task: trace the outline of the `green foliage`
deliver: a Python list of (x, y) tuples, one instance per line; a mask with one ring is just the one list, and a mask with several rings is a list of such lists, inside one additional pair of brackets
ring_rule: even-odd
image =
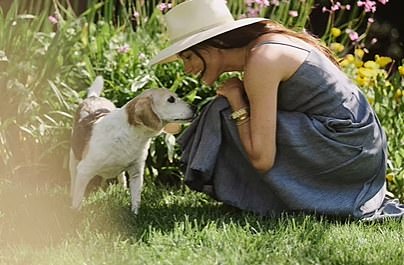
[(0, 63), (0, 87), (3, 100), (0, 109), (0, 139), (2, 144), (0, 165), (0, 174), (16, 173), (20, 168), (28, 168), (31, 172), (37, 169), (47, 169), (49, 165), (45, 164), (45, 159), (57, 154), (63, 156), (63, 150), (70, 144), (66, 140), (67, 129), (66, 124), (71, 117), (72, 108), (78, 97), (74, 90), (65, 83), (69, 78), (69, 72), (75, 67), (71, 48), (77, 41), (77, 36), (68, 28), (63, 28), (53, 33), (52, 26), (47, 19), (47, 13), (42, 13), (38, 15), (18, 14), (19, 1), (15, 1), (7, 15), (0, 12), (0, 52), (2, 56)]
[(299, 29), (303, 29), (308, 23), (310, 13), (312, 8), (314, 4), (314, 0), (298, 1), (268, 1), (267, 5), (262, 1), (259, 3), (251, 3), (250, 6), (247, 5), (245, 0), (237, 0), (233, 1), (227, 1), (227, 4), (233, 15), (238, 18), (243, 17), (257, 16), (269, 18), (270, 19), (281, 23), (286, 26), (290, 28)]
[(383, 76), (378, 75), (373, 90), (375, 100), (373, 105), (381, 121), (382, 125), (385, 130), (388, 142), (388, 173), (387, 178), (390, 189), (401, 199), (404, 199), (404, 98), (400, 94), (401, 89), (399, 89), (401, 82), (401, 77), (397, 74), (391, 79), (392, 83)]
[(404, 101), (402, 92), (404, 76), (403, 78), (398, 71), (390, 74), (387, 72), (391, 70), (393, 66), (390, 62), (391, 58), (376, 56), (375, 61), (370, 60), (363, 63), (362, 59), (363, 50), (359, 49), (355, 49), (355, 55), (350, 54), (346, 55), (341, 65), (350, 78), (354, 80), (363, 91), (377, 114), (382, 126), (386, 133), (388, 144), (388, 167), (387, 178), (389, 189), (395, 193), (398, 198), (403, 199), (404, 195)]

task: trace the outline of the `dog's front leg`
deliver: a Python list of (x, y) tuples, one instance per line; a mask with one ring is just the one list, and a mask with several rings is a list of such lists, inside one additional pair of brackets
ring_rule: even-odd
[(139, 210), (141, 201), (141, 195), (143, 183), (143, 173), (144, 175), (143, 168), (145, 167), (137, 165), (133, 165), (128, 169), (129, 179), (129, 184), (131, 196), (131, 208), (133, 213), (137, 214)]

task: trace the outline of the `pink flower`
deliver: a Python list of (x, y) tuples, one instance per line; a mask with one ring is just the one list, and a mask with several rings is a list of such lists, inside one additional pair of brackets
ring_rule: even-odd
[(129, 45), (128, 44), (124, 44), (124, 45), (118, 47), (117, 49), (118, 53), (125, 54), (123, 53), (128, 53), (130, 49)]
[(253, 6), (251, 5), (256, 4), (260, 6), (261, 7), (269, 6), (270, 5), (269, 0), (245, 0), (246, 5), (249, 6)]
[(297, 17), (298, 15), (298, 11), (294, 10), (290, 10), (288, 14), (289, 14), (289, 16), (293, 17)]
[(48, 19), (50, 22), (51, 23), (55, 25), (59, 23), (59, 17), (55, 12), (54, 15), (50, 15), (48, 18)]
[(172, 4), (170, 3), (161, 3), (158, 5), (158, 9), (163, 13), (167, 12), (170, 8), (171, 10)]
[(254, 8), (248, 7), (247, 10), (247, 17), (258, 17), (259, 15), (259, 10)]
[(352, 9), (351, 8), (351, 5), (347, 4), (346, 6), (345, 4), (345, 9), (348, 10)]
[(269, 1), (267, 0), (256, 0), (256, 3), (260, 5), (261, 7), (266, 6), (266, 7), (270, 5)]
[(279, 0), (271, 0), (271, 4), (275, 6), (279, 6), (280, 2)]
[(388, 0), (379, 0), (377, 1), (384, 5), (385, 5), (390, 1)]
[(340, 2), (336, 2), (336, 4), (332, 5), (331, 8), (332, 11), (336, 11), (340, 9), (341, 7), (341, 6)]
[(366, 13), (372, 12), (373, 14), (376, 10), (376, 2), (374, 1), (368, 0), (364, 0), (366, 1), (357, 1), (357, 6), (359, 7), (363, 7)]
[(348, 34), (350, 39), (352, 39), (350, 40), (354, 42), (356, 41), (360, 38), (359, 37), (358, 33), (352, 30), (349, 30)]

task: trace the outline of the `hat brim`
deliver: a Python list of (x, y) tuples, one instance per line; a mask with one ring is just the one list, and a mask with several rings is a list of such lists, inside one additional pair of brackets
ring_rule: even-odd
[(167, 63), (173, 61), (177, 59), (176, 55), (180, 52), (185, 50), (199, 43), (221, 34), (232, 30), (238, 28), (248, 25), (256, 23), (262, 21), (269, 20), (264, 18), (245, 18), (226, 23), (222, 25), (208, 30), (202, 31), (193, 35), (180, 40), (173, 43), (169, 46), (161, 51), (154, 57), (149, 61), (149, 66), (160, 63)]

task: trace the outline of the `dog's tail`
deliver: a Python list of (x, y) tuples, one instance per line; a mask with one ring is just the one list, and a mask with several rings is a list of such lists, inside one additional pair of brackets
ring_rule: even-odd
[(91, 86), (88, 88), (88, 92), (87, 97), (93, 97), (91, 96), (98, 97), (101, 95), (101, 94), (103, 90), (104, 84), (104, 80), (102, 76), (97, 76)]

